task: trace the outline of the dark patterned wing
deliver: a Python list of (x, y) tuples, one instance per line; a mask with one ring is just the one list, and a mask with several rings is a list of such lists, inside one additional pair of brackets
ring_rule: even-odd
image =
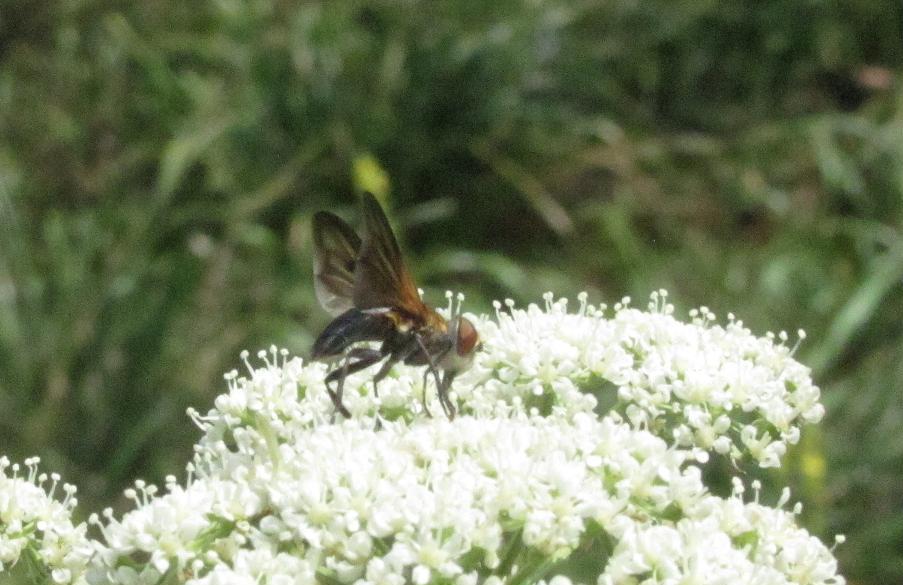
[(401, 309), (412, 317), (425, 319), (429, 311), (420, 298), (415, 285), (405, 265), (398, 245), (384, 212), (372, 194), (366, 192), (363, 197), (364, 237), (354, 274), (354, 306), (362, 310), (384, 308)]
[(327, 212), (319, 212), (314, 215), (313, 222), (314, 256), (314, 280), (316, 296), (322, 307), (333, 315), (339, 315), (354, 307), (355, 272), (362, 241), (349, 225), (337, 216)]

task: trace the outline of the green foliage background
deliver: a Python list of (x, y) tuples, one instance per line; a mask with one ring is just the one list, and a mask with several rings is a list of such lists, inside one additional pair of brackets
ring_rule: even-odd
[(311, 283), (310, 216), (328, 208), (356, 221), (355, 193), (369, 187), (385, 200), (419, 280), (435, 303), (447, 286), (467, 291), (470, 311), (489, 311), (491, 298), (536, 301), (545, 290), (572, 297), (586, 289), (597, 303), (631, 295), (640, 305), (652, 289), (668, 287), (681, 312), (704, 303), (722, 316), (731, 310), (756, 331), (805, 328), (809, 336), (798, 356), (813, 368), (829, 411), (825, 424), (808, 430), (775, 482), (792, 485), (809, 529), (830, 541), (838, 531), (849, 537), (837, 553), (852, 583), (889, 583), (903, 580), (903, 66), (903, 5), (892, 0), (816, 1), (435, 1), (397, 0), (341, 2), (72, 0), (0, 2), (0, 451), (18, 459), (33, 453), (78, 486), (86, 511), (108, 504), (138, 475), (156, 481), (183, 468), (197, 434), (183, 414), (187, 405), (208, 408), (240, 351), (277, 344), (303, 355), (328, 316), (316, 306)]

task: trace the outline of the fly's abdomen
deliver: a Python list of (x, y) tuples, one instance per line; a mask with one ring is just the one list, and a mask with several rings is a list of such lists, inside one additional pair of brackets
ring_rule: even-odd
[(366, 341), (383, 341), (393, 330), (393, 323), (384, 315), (365, 312), (352, 308), (335, 318), (320, 335), (315, 342), (312, 349), (312, 359), (321, 359), (333, 357), (340, 355), (349, 347), (355, 343)]

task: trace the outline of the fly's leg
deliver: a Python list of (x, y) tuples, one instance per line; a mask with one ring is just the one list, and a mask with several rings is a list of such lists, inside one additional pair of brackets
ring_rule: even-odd
[(427, 373), (432, 372), (436, 381), (437, 389), (437, 394), (442, 408), (449, 420), (453, 420), (457, 411), (447, 395), (448, 386), (450, 386), (451, 378), (448, 379), (447, 386), (440, 378), (439, 372), (432, 355), (428, 351), (423, 341), (419, 335), (414, 335), (420, 350), (421, 350), (429, 363)]
[[(335, 407), (335, 411), (340, 413), (346, 418), (350, 418), (351, 414), (343, 404), (342, 399), (345, 379), (349, 375), (364, 369), (378, 362), (383, 356), (378, 350), (366, 348), (351, 348), (345, 352), (342, 365), (329, 373), (324, 380), (326, 388)], [(336, 382), (336, 391), (330, 388), (331, 382)], [(357, 360), (352, 363), (352, 358)]]
[(422, 392), (421, 396), (422, 404), (424, 411), (429, 418), (432, 418), (432, 415), (427, 405), (426, 394), (428, 379), (430, 373), (430, 369), (426, 369), (424, 372)]
[(329, 376), (327, 376), (326, 383), (326, 387), (334, 406), (334, 410), (330, 419), (330, 423), (334, 423), (337, 412), (341, 413), (345, 418), (351, 418), (350, 413), (344, 405), (342, 399), (344, 384), (346, 378), (349, 372), (350, 356), (350, 350), (346, 350), (342, 365), (340, 370), (334, 370), (331, 374), (339, 372), (335, 391), (331, 390), (329, 384)]
[[(385, 378), (393, 366), (403, 358), (393, 353), (389, 355), (388, 359), (384, 362), (378, 371), (373, 377), (372, 380), (374, 391), (374, 395), (378, 398), (378, 383)], [(382, 427), (381, 415), (377, 409), (376, 416), (375, 430), (380, 430)]]
[[(417, 352), (423, 350), (423, 344), (419, 337), (415, 335), (416, 344), (408, 344), (400, 349), (393, 352), (377, 373), (373, 378), (374, 392), (379, 382), (386, 377), (391, 369), (395, 364), (406, 360)], [(435, 368), (428, 368), (424, 375), (422, 401), (425, 413), (431, 418), (432, 416), (426, 404), (426, 394), (427, 378), (431, 370), (435, 372)], [(437, 384), (439, 383), (437, 376)]]
[(439, 392), (440, 400), (444, 400), (443, 405), (444, 409), (450, 420), (453, 420), (456, 414), (456, 408), (447, 394), (455, 375), (445, 370), (442, 377), (442, 390)]
[(377, 384), (386, 377), (393, 366), (405, 357), (394, 354), (391, 354), (387, 360), (382, 365), (372, 379), (374, 387), (374, 393), (378, 396)]

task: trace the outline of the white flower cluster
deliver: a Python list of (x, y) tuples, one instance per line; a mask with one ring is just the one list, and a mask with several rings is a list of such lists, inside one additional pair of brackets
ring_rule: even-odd
[(534, 305), (518, 310), (509, 301), (507, 313), (497, 304), (497, 320), (481, 319), (478, 324), (486, 352), (462, 378), (457, 391), (467, 410), (481, 416), (494, 416), (511, 410), (536, 409), (540, 412), (565, 415), (599, 410), (599, 403), (615, 404), (614, 410), (637, 428), (647, 428), (678, 445), (729, 454), (734, 459), (749, 453), (762, 467), (777, 467), (788, 445), (798, 442), (801, 424), (819, 422), (824, 412), (808, 369), (792, 358), (794, 348), (785, 346), (786, 334), (756, 337), (730, 314), (727, 326), (716, 325), (714, 315), (705, 308), (692, 311), (689, 324), (675, 319), (665, 291), (654, 292), (647, 312), (631, 308), (628, 298), (615, 305), (613, 315), (606, 317), (606, 306), (592, 307), (581, 294), (577, 313), (567, 313), (567, 299), (554, 300), (547, 294), (545, 311)]
[[(660, 585), (678, 583), (704, 583), (714, 585), (784, 585), (803, 583), (844, 584), (844, 579), (837, 574), (837, 563), (830, 550), (818, 539), (795, 525), (794, 518), (799, 512), (799, 504), (793, 512), (742, 501), (744, 487), (735, 477), (734, 496), (726, 499), (711, 496), (703, 497), (685, 517), (674, 523), (638, 522), (626, 518), (615, 530), (618, 543), (603, 573), (598, 580), (599, 585), (630, 583), (638, 585)], [(789, 490), (785, 490), (782, 504), (789, 498)]]
[[(366, 372), (347, 378), (345, 402), (355, 417), (331, 424), (333, 407), (322, 383), (327, 369), (275, 351), (258, 354), (265, 365), (255, 368), (244, 355), (249, 375), (227, 374), (229, 389), (208, 414), (190, 413), (203, 432), (185, 488), (170, 479), (163, 494), (141, 483), (129, 493), (138, 506), (118, 520), (110, 513), (102, 524), (106, 539), (91, 575), (92, 583), (154, 583), (166, 578), (193, 585), (245, 583), (390, 585), (543, 583), (571, 585), (567, 570), (577, 564), (598, 567), (597, 583), (770, 583), (843, 584), (830, 550), (795, 524), (793, 513), (741, 501), (742, 485), (726, 500), (708, 493), (701, 479), (698, 449), (713, 446), (696, 436), (702, 425), (691, 426), (691, 408), (718, 410), (719, 418), (745, 413), (753, 423), (775, 405), (763, 396), (782, 390), (781, 400), (802, 409), (791, 420), (820, 417), (816, 389), (783, 346), (755, 338), (734, 321), (724, 330), (703, 319), (687, 325), (674, 321), (666, 304), (647, 314), (620, 305), (610, 320), (583, 302), (577, 315), (566, 314), (564, 301), (549, 302), (544, 312), (533, 306), (477, 323), (486, 346), (473, 368), (454, 383), (464, 413), (452, 421), (419, 413), (423, 369), (396, 367), (374, 395)], [(624, 414), (596, 412), (596, 396), (586, 390), (596, 378), (612, 381), (625, 404)], [(732, 367), (748, 369), (758, 377), (739, 380), (728, 373)], [(683, 424), (695, 430), (677, 440), (673, 431)], [(736, 431), (732, 417), (720, 436)], [(631, 403), (627, 392), (648, 397)], [(666, 394), (672, 402), (652, 402)]]
[[(417, 424), (388, 423), (379, 431), (357, 421), (314, 427), (295, 423), (276, 402), (241, 416), (215, 412), (203, 418), (208, 440), (200, 446), (193, 479), (187, 489), (171, 483), (165, 494), (154, 498), (148, 485), (133, 493), (140, 506), (119, 521), (109, 517), (105, 528), (104, 570), (94, 575), (95, 582), (153, 582), (171, 570), (193, 584), (233, 582), (240, 578), (292, 579), (292, 583), (316, 583), (318, 579), (341, 583), (390, 584), (443, 582), (478, 583), (495, 574), (499, 578), (544, 569), (546, 561), (564, 559), (583, 541), (591, 525), (606, 529), (616, 518), (660, 516), (670, 507), (695, 500), (704, 490), (696, 468), (682, 468), (687, 453), (669, 447), (661, 439), (613, 420), (578, 414), (570, 423), (550, 418), (436, 420)], [(272, 367), (256, 370), (272, 381), (291, 369)], [(232, 384), (240, 393), (248, 388), (243, 378)], [(150, 560), (137, 572), (134, 557)]]
[[(48, 579), (55, 583), (84, 583), (83, 576), (93, 551), (91, 544), (86, 537), (85, 524), (72, 525), (71, 513), (76, 504), (75, 485), (61, 484), (59, 474), (47, 475), (38, 471), (39, 458), (26, 459), (24, 468), (17, 463), (11, 464), (7, 457), (0, 457), (0, 574), (20, 562), (27, 563), (33, 579)], [(63, 501), (54, 498), (57, 488), (63, 491)]]
[[(80, 558), (92, 585), (124, 584), (249, 585), (427, 585), (572, 585), (575, 574), (601, 585), (714, 583), (842, 585), (831, 549), (796, 525), (796, 513), (783, 510), (789, 494), (773, 509), (755, 502), (744, 502), (742, 483), (736, 482), (732, 497), (720, 498), (706, 490), (699, 465), (711, 450), (737, 457), (750, 453), (762, 466), (777, 465), (786, 444), (796, 442), (800, 424), (821, 418), (817, 389), (782, 341), (754, 336), (733, 318), (722, 328), (707, 310), (696, 311), (689, 324), (676, 321), (663, 293), (656, 293), (647, 313), (619, 303), (610, 317), (581, 298), (578, 312), (567, 314), (565, 300), (546, 299), (546, 308), (497, 310), (496, 320), (471, 316), (485, 345), (471, 369), (456, 379), (453, 388), (461, 412), (455, 420), (423, 413), (424, 369), (397, 365), (374, 393), (368, 370), (347, 377), (344, 402), (354, 417), (336, 420), (324, 382), (327, 368), (272, 349), (257, 367), (244, 355), (248, 374), (228, 373), (228, 390), (208, 413), (189, 412), (203, 433), (184, 484), (169, 476), (161, 490), (138, 480), (126, 494), (135, 508), (118, 518), (110, 509), (90, 518), (104, 537)], [(0, 484), (0, 526), (10, 535), (4, 507), (5, 484)], [(48, 567), (61, 566), (51, 556), (40, 553)], [(33, 478), (17, 481), (40, 491)], [(35, 541), (28, 536), (13, 558)], [(435, 401), (430, 383), (425, 398)]]

